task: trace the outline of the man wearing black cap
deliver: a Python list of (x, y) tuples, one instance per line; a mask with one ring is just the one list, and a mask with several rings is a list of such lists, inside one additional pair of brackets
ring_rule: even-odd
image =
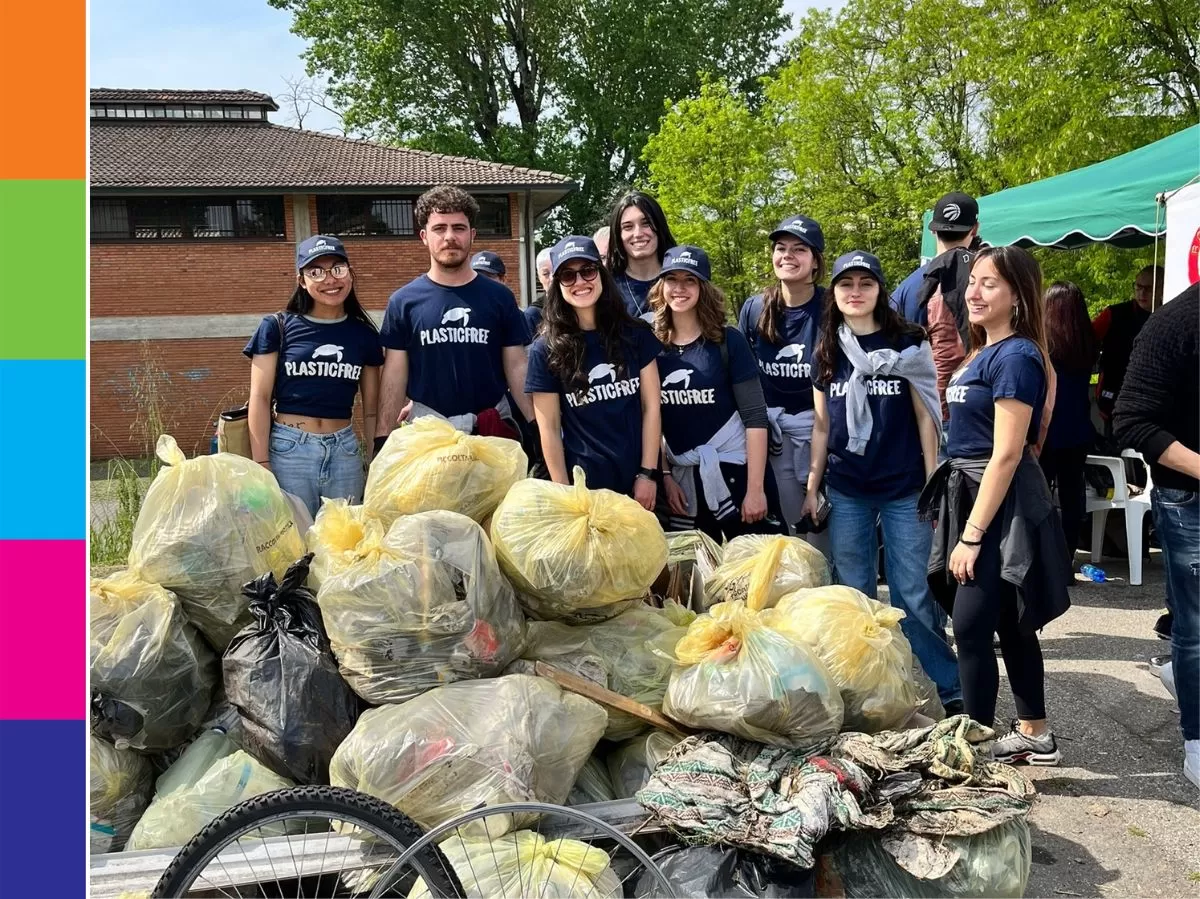
[[(937, 202), (929, 228), (936, 240), (936, 256), (941, 256), (950, 250), (958, 248), (969, 249), (978, 234), (978, 205), (974, 198), (962, 192), (953, 192), (945, 195)], [(922, 325), (926, 324), (923, 311), (919, 308), (917, 296), (928, 264), (923, 264), (911, 273), (897, 288), (891, 297), (892, 306), (908, 320)]]
[(498, 254), (487, 250), (476, 253), (472, 258), (471, 263), (472, 270), (502, 284), (506, 283), (506, 268), (504, 262)]

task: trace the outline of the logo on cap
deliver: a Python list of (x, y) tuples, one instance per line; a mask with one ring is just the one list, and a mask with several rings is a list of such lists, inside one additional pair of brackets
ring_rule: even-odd
[(943, 208), (943, 217), (948, 221), (955, 221), (961, 216), (961, 210), (958, 204), (950, 203)]
[(807, 229), (803, 223), (801, 219), (796, 219), (789, 223), (788, 227), (793, 228), (803, 233), (807, 233)]
[(563, 250), (564, 252), (581, 249), (577, 243), (573, 241), (569, 241), (568, 243), (564, 245)]
[(692, 255), (690, 251), (684, 251), (679, 254), (677, 258), (682, 259), (692, 259)]
[(866, 264), (864, 257), (860, 255), (856, 255), (849, 261), (848, 265)]

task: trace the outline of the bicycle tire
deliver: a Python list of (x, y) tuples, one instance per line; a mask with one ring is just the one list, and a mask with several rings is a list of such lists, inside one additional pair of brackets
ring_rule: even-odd
[[(151, 899), (175, 899), (194, 884), (196, 878), (221, 850), (260, 823), (283, 814), (293, 817), (331, 815), (352, 824), (364, 825), (393, 838), (402, 853), (421, 839), (424, 833), (418, 825), (385, 801), (349, 788), (326, 786), (304, 786), (270, 792), (254, 797), (231, 808), (204, 827), (178, 852), (150, 894)], [(462, 888), (452, 868), (436, 845), (427, 845), (417, 855), (415, 869), (445, 895), (458, 895)]]

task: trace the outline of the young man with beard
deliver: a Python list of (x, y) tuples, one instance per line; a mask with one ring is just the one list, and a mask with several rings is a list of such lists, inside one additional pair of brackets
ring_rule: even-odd
[(653, 198), (639, 191), (631, 191), (623, 196), (614, 207), (609, 226), (610, 242), (606, 258), (606, 265), (612, 275), (619, 295), (631, 317), (652, 320), (653, 316), (648, 301), (648, 294), (662, 270), (663, 259), (666, 251), (676, 246), (662, 209)]
[[(375, 452), (403, 418), (434, 414), (451, 420), (459, 430), (520, 438), (517, 418), (530, 421), (533, 409), (524, 392), (527, 331), (523, 316), (507, 287), (477, 273), (469, 265), (479, 206), (471, 196), (455, 186), (443, 185), (428, 190), (415, 204), (415, 218), (421, 241), (430, 250), (430, 270), (395, 292), (390, 298), (380, 335), (385, 351)], [(515, 402), (520, 412), (513, 414), (508, 403)]]

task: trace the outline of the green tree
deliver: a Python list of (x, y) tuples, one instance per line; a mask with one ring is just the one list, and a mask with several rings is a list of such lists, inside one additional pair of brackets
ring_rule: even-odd
[(615, 188), (645, 175), (640, 153), (647, 137), (656, 130), (666, 102), (693, 95), (699, 88), (701, 71), (718, 71), (735, 83), (748, 82), (770, 66), (776, 42), (786, 24), (779, 0), (508, 0), (487, 3), (476, 0), (269, 0), (271, 5), (293, 13), (293, 32), (308, 41), (306, 60), (309, 72), (327, 77), (330, 97), (343, 109), (347, 127), (379, 138), (443, 152), (467, 154), (495, 161), (553, 169), (573, 175), (582, 189), (568, 200), (565, 226), (580, 230), (599, 222)]

